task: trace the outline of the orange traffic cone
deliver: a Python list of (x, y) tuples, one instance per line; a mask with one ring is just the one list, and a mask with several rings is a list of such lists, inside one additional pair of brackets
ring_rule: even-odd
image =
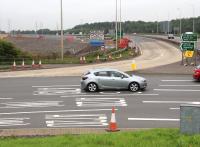
[(108, 58), (111, 62), (112, 59), (112, 56), (110, 54)]
[(99, 54), (96, 59), (96, 62), (100, 62), (100, 59)]
[(84, 55), (83, 60), (84, 65), (86, 63), (86, 59)]
[(43, 67), (42, 66), (42, 62), (43, 61), (39, 60), (39, 68)]
[(25, 64), (23, 59), (22, 64), (21, 68), (22, 67), (23, 70), (25, 68)]
[(32, 60), (32, 68), (35, 68), (35, 62), (36, 61)]
[(113, 106), (112, 110), (111, 119), (109, 126), (110, 127), (106, 130), (109, 132), (116, 132), (121, 130), (117, 129), (117, 126), (115, 114), (115, 109)]
[(12, 70), (16, 70), (16, 64), (15, 59), (12, 66)]
[(83, 57), (80, 57), (80, 64), (83, 64)]

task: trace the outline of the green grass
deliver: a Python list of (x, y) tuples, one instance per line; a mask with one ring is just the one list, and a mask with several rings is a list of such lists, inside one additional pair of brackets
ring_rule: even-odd
[(1, 138), (0, 141), (0, 147), (199, 147), (200, 145), (200, 135), (184, 135), (180, 134), (178, 129), (153, 129), (153, 130), (130, 132), (107, 133), (103, 134), (76, 135), (68, 135), (52, 137), (46, 137), (26, 138)]

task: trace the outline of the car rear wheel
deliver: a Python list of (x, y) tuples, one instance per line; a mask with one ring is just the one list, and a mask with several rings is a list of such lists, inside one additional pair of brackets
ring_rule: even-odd
[(93, 83), (89, 83), (87, 86), (87, 90), (90, 92), (95, 92), (99, 89), (98, 88), (97, 84)]
[(129, 84), (129, 90), (133, 92), (135, 92), (139, 90), (140, 88), (139, 84), (135, 82), (133, 82)]

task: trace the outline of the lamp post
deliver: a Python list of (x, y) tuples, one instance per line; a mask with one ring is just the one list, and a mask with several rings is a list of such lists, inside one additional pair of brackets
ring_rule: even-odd
[(116, 34), (115, 32), (116, 38), (116, 50), (118, 50), (118, 35), (117, 37), (118, 33), (118, 18), (117, 20), (118, 16), (117, 8), (118, 4), (118, 0), (116, 0), (116, 17), (115, 28)]
[(122, 21), (121, 8), (121, 0), (120, 1), (120, 40), (122, 37)]
[(179, 31), (181, 37), (182, 31), (182, 25), (181, 12), (180, 8), (178, 8), (180, 20), (179, 27)]
[(61, 1), (61, 59), (63, 60), (64, 57), (63, 56), (64, 44), (63, 41), (64, 43), (63, 38), (63, 11), (62, 0)]

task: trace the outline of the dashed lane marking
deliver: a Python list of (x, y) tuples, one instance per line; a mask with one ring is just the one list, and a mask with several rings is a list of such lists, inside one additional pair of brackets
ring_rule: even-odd
[(60, 104), (61, 103), (64, 101), (35, 101), (33, 102), (12, 102), (4, 103), (0, 103), (0, 105), (5, 105), (1, 107), (0, 108), (34, 108), (49, 107), (58, 107), (65, 106)]
[[(49, 113), (58, 113), (62, 112), (60, 113), (64, 112), (62, 113), (67, 112), (92, 112), (107, 111), (112, 111), (112, 109), (88, 109), (80, 110), (76, 109), (78, 110), (63, 110), (49, 111), (30, 111), (24, 112), (26, 111), (22, 112), (8, 112), (0, 113), (0, 115), (8, 115), (23, 114), (34, 114)], [(115, 109), (116, 111), (119, 109)]]
[(0, 127), (15, 126), (23, 126), (31, 124), (30, 123), (26, 123), (23, 121), (30, 119), (28, 118), (0, 118)]
[(160, 80), (163, 82), (188, 82), (189, 81), (190, 82), (195, 80)]
[(162, 104), (190, 104), (199, 105), (200, 103), (200, 102), (188, 101), (141, 101), (144, 103), (149, 103)]
[(154, 91), (168, 92), (200, 92), (200, 90), (196, 90), (182, 89), (154, 89)]
[(180, 108), (168, 108), (171, 110), (180, 110)]
[(9, 100), (14, 98), (0, 98), (0, 100)]
[(106, 107), (119, 106), (123, 107), (127, 106), (127, 104), (124, 98), (77, 98), (76, 101), (77, 106), (80, 107)]
[(106, 126), (108, 125), (107, 120), (107, 116), (104, 114), (77, 114), (73, 115), (69, 114), (70, 115), (62, 114), (60, 115), (46, 115), (46, 123), (47, 127), (87, 127), (102, 126)]
[(43, 88), (48, 87), (46, 88), (51, 87), (80, 87), (80, 85), (49, 85), (47, 86), (31, 86), (34, 88)]
[(165, 87), (200, 87), (200, 85), (160, 85), (158, 86)]
[(180, 119), (176, 119), (166, 118), (128, 118), (128, 120), (135, 121), (169, 121), (176, 122), (180, 121)]

